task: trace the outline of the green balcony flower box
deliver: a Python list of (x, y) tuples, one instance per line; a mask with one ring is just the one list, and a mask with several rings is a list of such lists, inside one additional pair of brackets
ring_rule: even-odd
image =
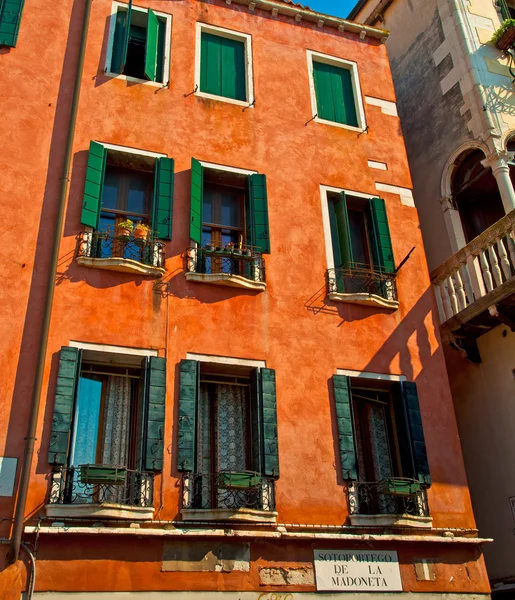
[(250, 489), (258, 487), (261, 482), (261, 476), (254, 472), (223, 472), (218, 475), (218, 487), (224, 489)]
[(123, 485), (126, 479), (127, 469), (123, 467), (110, 466), (106, 465), (82, 465), (80, 468), (80, 479), (82, 484), (98, 484)]
[(420, 491), (421, 487), (419, 482), (411, 479), (391, 478), (392, 479), (387, 479), (382, 482), (383, 492), (388, 495), (399, 496), (412, 496), (416, 494)]

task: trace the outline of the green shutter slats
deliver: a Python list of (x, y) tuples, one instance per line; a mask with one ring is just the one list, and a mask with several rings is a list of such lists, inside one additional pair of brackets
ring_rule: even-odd
[(154, 197), (154, 204), (153, 227), (157, 234), (158, 238), (166, 240), (172, 240), (172, 234), (173, 202), (174, 186), (174, 159), (162, 157), (156, 160), (156, 165)]
[(145, 447), (145, 469), (151, 471), (162, 471), (163, 467), (164, 439), (165, 412), (166, 394), (166, 359), (154, 356), (149, 358), (148, 370), (149, 368), (147, 397), (148, 407)]
[(124, 72), (127, 58), (128, 48), (132, 16), (132, 0), (129, 0), (128, 5), (127, 11), (125, 11), (125, 19), (123, 25), (122, 33), (123, 33), (122, 37), (120, 57), (119, 72), (122, 73)]
[(251, 421), (251, 445), (252, 469), (259, 473), (263, 473), (263, 420), (262, 403), (260, 389), (260, 376), (259, 369), (255, 369), (251, 372), (250, 387)]
[(201, 92), (243, 101), (247, 100), (245, 68), (245, 46), (244, 42), (208, 33), (202, 31), (201, 38), (201, 59), (200, 88)]
[(313, 74), (317, 104), (317, 112), (318, 118), (342, 124), (358, 127), (358, 121), (352, 81), (352, 76), (350, 70), (342, 67), (314, 61), (313, 64)]
[(182, 472), (192, 472), (196, 471), (196, 435), (197, 412), (199, 385), (199, 365), (198, 361), (192, 360), (181, 360), (180, 365), (180, 379), (178, 438), (177, 465), (178, 470)]
[(372, 251), (375, 268), (387, 273), (393, 273), (395, 270), (395, 266), (392, 243), (390, 233), (386, 211), (385, 201), (380, 198), (372, 198), (369, 202), (370, 232), (372, 243)]
[(98, 225), (101, 203), (107, 153), (103, 145), (97, 142), (91, 141), (90, 146), (86, 174), (83, 203), (81, 218), (82, 224), (96, 229)]
[(263, 474), (270, 477), (279, 478), (279, 463), (278, 442), (277, 419), (276, 382), (275, 370), (265, 368), (260, 370), (261, 388), (262, 415), (263, 431)]
[(149, 7), (148, 12), (147, 35), (145, 51), (145, 69), (144, 71), (147, 78), (151, 81), (156, 81), (158, 49), (159, 24), (159, 20), (153, 11)]
[(509, 19), (512, 17), (511, 16), (506, 0), (497, 0), (497, 5), (500, 9), (501, 11), (501, 15), (503, 20)]
[(246, 231), (247, 241), (247, 245), (254, 247), (256, 251), (264, 253), (270, 253), (270, 240), (268, 210), (267, 187), (266, 175), (260, 174), (251, 174), (248, 179), (248, 188), (246, 198), (246, 216), (247, 226)]
[(199, 161), (192, 157), (191, 180), (190, 209), (190, 236), (191, 240), (200, 244), (202, 243), (202, 218), (203, 196), (204, 178), (203, 167)]
[(18, 35), (24, 3), (24, 0), (4, 0), (0, 2), (0, 46), (15, 47), (17, 42)]
[(335, 208), (336, 224), (338, 236), (338, 246), (340, 253), (339, 257), (335, 257), (335, 261), (339, 263), (334, 265), (349, 269), (353, 262), (353, 257), (351, 239), (350, 227), (348, 214), (346, 196), (345, 192), (341, 192), (335, 204)]
[(54, 408), (48, 454), (48, 462), (53, 465), (65, 465), (67, 460), (73, 417), (75, 399), (80, 368), (80, 350), (72, 347), (61, 347)]
[(352, 402), (350, 378), (342, 375), (334, 375), (333, 381), (336, 411), (341, 468), (343, 479), (347, 481), (351, 480), (354, 481), (358, 479), (358, 468), (355, 441), (354, 425), (352, 411)]
[(113, 73), (123, 73), (122, 61), (122, 57), (124, 54), (124, 45), (126, 42), (126, 30), (127, 10), (118, 10), (116, 14), (116, 20), (114, 36), (110, 70)]
[(412, 382), (403, 382), (392, 385), (392, 393), (398, 441), (403, 472), (403, 476), (416, 479), (427, 487), (431, 486), (431, 480), (423, 427), (416, 384)]

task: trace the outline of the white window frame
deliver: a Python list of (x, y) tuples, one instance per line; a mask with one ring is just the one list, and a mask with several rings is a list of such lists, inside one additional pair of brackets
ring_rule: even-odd
[[(170, 60), (172, 32), (172, 15), (152, 10), (157, 16), (162, 18), (166, 22), (165, 31), (165, 44), (163, 62), (163, 83), (156, 82), (116, 73), (111, 71), (111, 66), (113, 51), (117, 11), (121, 9), (127, 12), (128, 4), (116, 1), (113, 1), (111, 10), (108, 41), (105, 66), (105, 74), (107, 77), (116, 78), (129, 82), (146, 84), (150, 86), (159, 88), (168, 86), (170, 81)], [(143, 13), (147, 13), (149, 8), (142, 8), (133, 6), (132, 11)]]
[(335, 269), (334, 261), (331, 230), (329, 213), (328, 194), (330, 192), (339, 194), (339, 193), (344, 192), (351, 196), (369, 200), (378, 196), (377, 195), (358, 192), (352, 190), (322, 185), (320, 187), (322, 210), (322, 216), (325, 244), (327, 265), (327, 269)]
[(341, 375), (356, 379), (371, 380), (381, 381), (398, 382), (403, 382), (407, 381), (406, 375), (394, 374), (378, 373), (362, 371), (347, 369), (337, 369), (337, 375)]
[(313, 66), (314, 62), (318, 62), (327, 64), (346, 69), (351, 72), (351, 79), (358, 123), (358, 127), (327, 120), (317, 117), (313, 118), (315, 122), (321, 123), (360, 132), (366, 129), (366, 121), (362, 94), (358, 70), (358, 66), (356, 62), (336, 57), (307, 49), (308, 70), (312, 109), (312, 116), (317, 115), (318, 111), (316, 92), (314, 79)]
[[(225, 102), (241, 106), (249, 107), (253, 107), (255, 99), (254, 92), (252, 49), (252, 37), (251, 35), (216, 26), (205, 24), (207, 23), (197, 22), (196, 27), (195, 77), (195, 83), (194, 87), (196, 96)], [(202, 32), (211, 33), (217, 36), (235, 40), (244, 43), (245, 53), (245, 70), (246, 92), (247, 100), (243, 101), (199, 91), (200, 90), (201, 56), (201, 36)]]

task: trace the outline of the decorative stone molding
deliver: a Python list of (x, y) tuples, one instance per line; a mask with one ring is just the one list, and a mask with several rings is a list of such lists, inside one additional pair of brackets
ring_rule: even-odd
[(127, 273), (135, 273), (156, 278), (162, 277), (166, 272), (164, 268), (153, 266), (145, 265), (134, 260), (123, 258), (91, 258), (83, 256), (78, 256), (77, 261), (78, 265), (90, 268), (96, 268)]
[(98, 504), (93, 503), (73, 504), (64, 504), (52, 503), (45, 506), (46, 516), (52, 518), (92, 518), (99, 520), (104, 518), (112, 519), (136, 521), (143, 520), (152, 520), (154, 512), (154, 507), (139, 507), (108, 503)]
[(353, 293), (355, 294), (332, 292), (327, 295), (329, 300), (337, 302), (344, 302), (367, 306), (372, 306), (390, 309), (391, 310), (397, 310), (399, 306), (399, 302), (394, 300), (389, 300), (374, 294), (362, 293)]
[(238, 275), (232, 275), (228, 273), (212, 273), (208, 274), (191, 272), (187, 272), (185, 275), (186, 280), (190, 281), (215, 284), (224, 286), (235, 287), (259, 291), (265, 291), (267, 286), (265, 282), (255, 281), (248, 279)]
[(433, 518), (431, 517), (414, 516), (407, 514), (380, 514), (376, 515), (350, 515), (349, 518), (352, 526), (361, 527), (411, 527), (428, 529), (432, 528)]
[(181, 514), (184, 521), (245, 521), (274, 524), (277, 522), (278, 513), (274, 511), (267, 511), (245, 508), (236, 508), (234, 509), (182, 509)]

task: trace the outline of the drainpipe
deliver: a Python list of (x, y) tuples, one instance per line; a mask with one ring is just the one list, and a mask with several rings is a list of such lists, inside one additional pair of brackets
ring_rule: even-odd
[(8, 563), (13, 564), (19, 556), (24, 523), (24, 517), (35, 443), (35, 437), (39, 412), (42, 384), (48, 341), (54, 294), (57, 268), (69, 180), (69, 175), (80, 93), (90, 14), (92, 0), (85, 0), (85, 5), (80, 45), (68, 129), (56, 220), (55, 224), (50, 269), (48, 277), (45, 300), (43, 320), (39, 344), (36, 370), (30, 408), (21, 474), (18, 489), (15, 514), (8, 556)]

